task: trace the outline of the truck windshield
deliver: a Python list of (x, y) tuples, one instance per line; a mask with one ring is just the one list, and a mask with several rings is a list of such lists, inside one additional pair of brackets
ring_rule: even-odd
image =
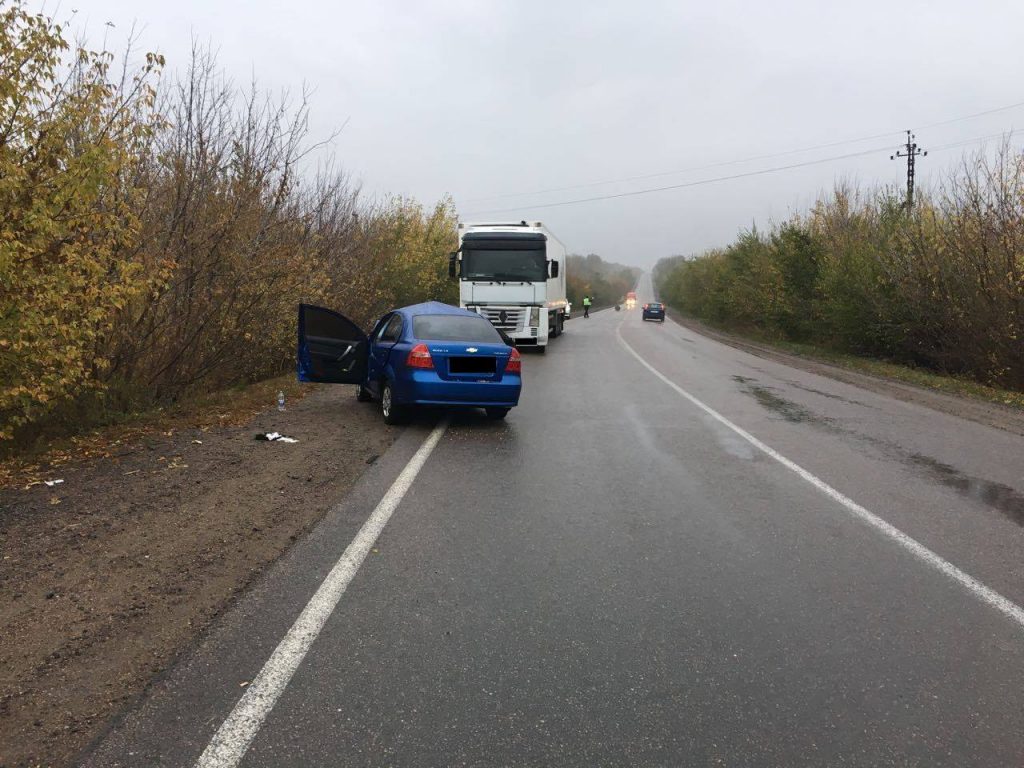
[(468, 248), (464, 246), (462, 261), (462, 278), (470, 280), (516, 281), (541, 282), (547, 280), (547, 264), (544, 250), (536, 249), (523, 250), (503, 249), (488, 249)]

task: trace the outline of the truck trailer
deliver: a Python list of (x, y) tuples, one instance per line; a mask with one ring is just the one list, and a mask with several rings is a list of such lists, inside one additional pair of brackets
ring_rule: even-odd
[(542, 223), (522, 221), (518, 223), (479, 224), (463, 223), (458, 224), (459, 250), (450, 256), (449, 274), (460, 281), (460, 306), (482, 315), (513, 340), (516, 346), (534, 346), (544, 353), (550, 339), (562, 334), (568, 303), (566, 299), (565, 247)]

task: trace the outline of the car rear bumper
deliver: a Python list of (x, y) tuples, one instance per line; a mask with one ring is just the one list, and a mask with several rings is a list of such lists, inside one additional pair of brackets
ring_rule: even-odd
[(408, 405), (450, 405), (486, 407), (512, 407), (517, 406), (521, 391), (521, 377), (505, 375), (500, 381), (469, 381), (445, 380), (434, 374), (418, 371), (411, 380), (395, 382), (394, 391), (397, 402)]

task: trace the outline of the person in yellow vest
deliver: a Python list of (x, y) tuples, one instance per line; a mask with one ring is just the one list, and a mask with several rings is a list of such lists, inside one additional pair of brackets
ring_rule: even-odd
[(584, 315), (585, 319), (589, 317), (589, 312), (592, 302), (590, 295), (585, 295), (583, 298)]

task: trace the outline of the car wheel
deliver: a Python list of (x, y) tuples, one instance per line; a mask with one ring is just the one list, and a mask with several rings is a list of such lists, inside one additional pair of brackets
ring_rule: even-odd
[(509, 412), (510, 408), (487, 407), (485, 411), (488, 418), (494, 420), (501, 420), (505, 418)]
[(395, 404), (393, 400), (393, 391), (390, 382), (386, 382), (382, 385), (381, 396), (381, 413), (386, 424), (391, 425), (397, 425), (403, 423), (405, 419), (405, 409)]
[(362, 402), (368, 402), (372, 401), (372, 395), (366, 387), (359, 385), (357, 393), (357, 401)]
[(545, 354), (547, 349), (547, 348), (546, 344), (542, 346), (538, 346), (539, 353), (541, 354)]

